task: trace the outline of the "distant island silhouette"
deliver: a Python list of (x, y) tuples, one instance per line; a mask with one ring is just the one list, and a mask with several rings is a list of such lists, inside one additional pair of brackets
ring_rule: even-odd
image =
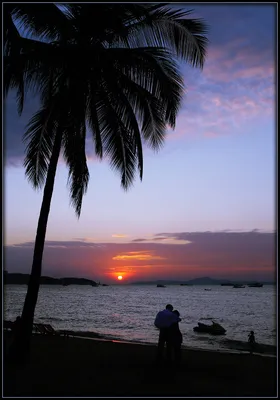
[[(148, 285), (146, 284), (153, 285), (159, 284), (166, 285), (202, 285), (220, 285), (224, 283), (231, 284), (236, 284), (240, 283), (247, 284), (255, 283), (257, 281), (255, 280), (235, 280), (219, 279), (215, 279), (208, 277), (199, 277), (201, 278), (197, 278), (189, 280), (165, 280), (143, 281), (139, 281), (133, 282), (130, 284), (139, 284)], [(273, 281), (265, 282), (262, 281), (261, 283), (270, 285), (275, 283)]]
[[(256, 280), (238, 280), (216, 279), (211, 278), (207, 277), (203, 277), (185, 281), (187, 280), (164, 280), (142, 281), (138, 281), (127, 283), (125, 285), (155, 285), (159, 284), (166, 285), (211, 285), (232, 284), (232, 285), (241, 283), (244, 284), (251, 284), (256, 282)], [(65, 286), (72, 285), (76, 285), (107, 286), (106, 284), (100, 284), (100, 282), (84, 278), (67, 277), (59, 278), (55, 278), (46, 276), (42, 276), (41, 279), (40, 284), (51, 285), (61, 285)], [(5, 270), (3, 276), (4, 280), (4, 284), (15, 284), (19, 285), (23, 284), (26, 285), (28, 284), (30, 275), (21, 273), (9, 273)], [(272, 285), (276, 283), (272, 281), (262, 282), (265, 285)]]
[[(72, 285), (84, 285), (99, 286), (99, 283), (89, 279), (81, 278), (70, 277), (56, 278), (45, 276), (41, 276), (40, 280), (40, 284), (51, 285), (61, 285), (65, 286)], [(30, 275), (28, 274), (14, 273), (9, 273), (4, 271), (4, 284), (15, 284), (19, 285), (24, 284), (28, 285)]]

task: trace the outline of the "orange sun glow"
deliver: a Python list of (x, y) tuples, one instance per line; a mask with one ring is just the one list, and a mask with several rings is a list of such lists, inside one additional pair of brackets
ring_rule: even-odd
[(117, 278), (118, 280), (122, 280), (123, 278), (120, 274)]

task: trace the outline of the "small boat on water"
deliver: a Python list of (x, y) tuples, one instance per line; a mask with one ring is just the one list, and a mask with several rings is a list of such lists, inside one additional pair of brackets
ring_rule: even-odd
[(165, 288), (166, 286), (162, 284), (157, 284), (157, 287)]
[(245, 288), (245, 285), (239, 284), (235, 284), (234, 283), (233, 288)]
[(261, 283), (256, 283), (258, 282), (251, 284), (246, 285), (249, 287), (263, 287), (263, 284)]
[(219, 324), (212, 321), (212, 325), (208, 325), (203, 323), (198, 322), (198, 326), (193, 328), (193, 329), (195, 332), (208, 333), (214, 335), (222, 335), (226, 333), (226, 329), (225, 329)]
[(206, 291), (211, 291), (213, 289), (207, 288), (203, 289)]
[(193, 284), (183, 283), (181, 283), (180, 286), (193, 286)]

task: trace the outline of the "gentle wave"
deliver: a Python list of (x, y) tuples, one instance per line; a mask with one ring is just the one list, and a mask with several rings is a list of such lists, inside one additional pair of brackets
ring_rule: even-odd
[[(195, 286), (191, 287), (169, 286), (163, 291), (159, 291), (156, 287), (146, 286), (111, 286), (97, 289), (89, 287), (69, 286), (62, 288), (47, 285), (40, 288), (34, 321), (50, 323), (56, 329), (68, 329), (76, 331), (89, 331), (121, 340), (128, 340), (152, 343), (156, 343), (158, 339), (158, 331), (153, 324), (156, 313), (168, 303), (172, 304), (180, 311), (182, 320), (180, 324), (184, 346), (219, 349), (225, 347), (221, 337), (196, 334), (193, 329), (197, 322), (203, 320), (208, 321), (212, 320), (222, 324), (227, 331), (226, 336), (230, 340), (246, 341), (250, 330), (254, 330), (257, 342), (274, 346), (276, 337), (275, 298), (277, 289), (264, 286), (261, 290), (243, 289), (242, 292), (232, 291), (225, 287), (213, 287), (212, 291), (204, 291), (204, 287)], [(4, 295), (4, 319), (13, 320), (21, 313), (27, 287), (12, 285), (6, 285)]]

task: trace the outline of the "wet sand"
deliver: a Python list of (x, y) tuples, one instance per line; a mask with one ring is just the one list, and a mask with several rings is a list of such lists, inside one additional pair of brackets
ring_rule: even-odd
[(163, 363), (160, 367), (155, 364), (156, 346), (105, 340), (87, 340), (83, 338), (69, 337), (70, 338), (34, 335), (32, 339), (30, 362), (25, 366), (16, 368), (4, 361), (4, 396), (26, 396), (30, 397), (41, 396), (109, 396), (113, 397), (146, 396), (194, 397), (199, 396), (255, 396), (259, 397), (276, 396), (276, 357), (267, 357), (245, 353), (237, 354), (189, 349), (182, 350), (182, 362), (180, 367), (171, 367)]

